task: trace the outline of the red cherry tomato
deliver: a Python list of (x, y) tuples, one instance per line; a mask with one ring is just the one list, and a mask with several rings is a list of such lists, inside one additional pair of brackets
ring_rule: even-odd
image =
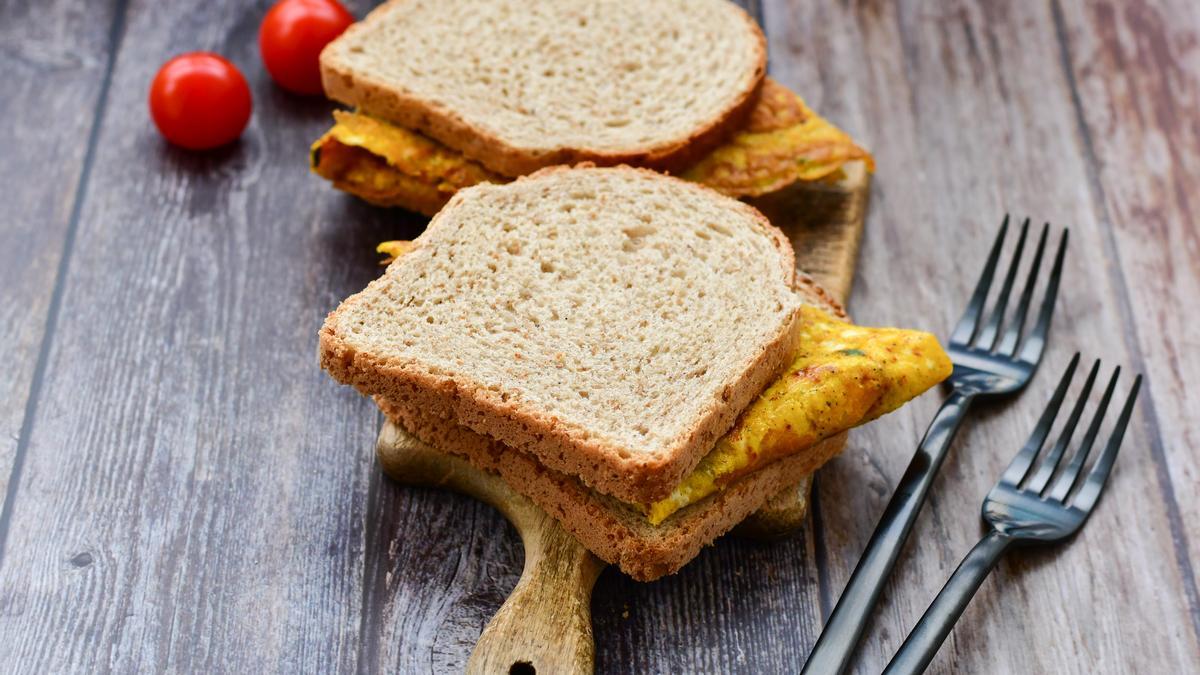
[(337, 0), (281, 0), (267, 12), (260, 27), (259, 36), (260, 52), (267, 70), (278, 84), (289, 91), (302, 94), (319, 94), (323, 92), (320, 75), (319, 56), (322, 49), (354, 22), (354, 18)]
[(251, 92), (243, 75), (232, 63), (218, 55), (206, 52), (193, 52), (174, 57), (162, 66), (152, 82), (149, 97), (150, 113), (160, 132), (172, 143), (190, 149), (208, 149), (226, 144), (239, 137), (248, 122), (252, 110)]

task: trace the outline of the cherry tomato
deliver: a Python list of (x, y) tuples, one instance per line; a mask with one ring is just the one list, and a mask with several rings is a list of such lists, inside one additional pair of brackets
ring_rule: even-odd
[(289, 91), (302, 94), (319, 94), (323, 92), (320, 75), (319, 56), (322, 49), (354, 22), (354, 17), (336, 0), (280, 0), (268, 11), (261, 24), (259, 34), (260, 52), (267, 70), (278, 84)]
[(172, 143), (190, 149), (208, 149), (226, 144), (239, 137), (248, 122), (252, 110), (251, 92), (243, 75), (231, 62), (216, 54), (205, 52), (193, 52), (174, 57), (162, 66), (152, 82), (149, 97), (150, 113), (160, 132)]

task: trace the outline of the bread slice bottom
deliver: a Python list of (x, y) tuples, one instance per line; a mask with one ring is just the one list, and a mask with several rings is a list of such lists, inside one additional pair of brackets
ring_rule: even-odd
[(774, 495), (817, 469), (843, 449), (847, 433), (839, 434), (797, 454), (768, 465), (695, 504), (689, 505), (658, 526), (650, 525), (639, 508), (588, 488), (578, 479), (544, 466), (530, 455), (512, 449), (498, 441), (457, 425), (453, 419), (441, 417), (411, 406), (399, 405), (377, 397), (376, 401), (390, 420), (432, 448), (464, 459), (480, 470), (496, 474), (515, 490), (529, 498), (575, 536), (590, 551), (638, 581), (650, 581), (678, 571), (702, 549), (765, 504)]

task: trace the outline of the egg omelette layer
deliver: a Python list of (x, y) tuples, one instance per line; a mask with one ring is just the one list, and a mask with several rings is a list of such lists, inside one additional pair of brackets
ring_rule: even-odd
[(953, 365), (933, 334), (907, 329), (862, 327), (838, 320), (815, 306), (803, 305), (801, 334), (790, 367), (743, 412), (733, 427), (665, 499), (643, 507), (649, 521), (657, 525), (682, 508), (716, 492), (733, 481), (779, 459), (796, 454), (832, 436), (891, 412), (949, 376)]
[[(334, 111), (335, 125), (310, 147), (310, 169), (342, 189), (380, 206), (406, 205), (431, 216), (458, 190), (482, 182), (508, 182), (509, 178), (490, 171), (456, 151), (424, 135), (358, 112)], [(685, 179), (700, 182), (732, 197), (752, 197), (771, 192), (797, 181), (814, 181), (835, 175), (847, 161), (862, 160), (873, 166), (870, 154), (854, 143), (850, 136), (813, 112), (799, 96), (767, 77), (745, 127), (680, 175)]]

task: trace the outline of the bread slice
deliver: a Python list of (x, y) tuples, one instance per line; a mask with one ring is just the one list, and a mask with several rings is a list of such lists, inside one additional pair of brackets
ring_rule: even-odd
[(589, 161), (605, 165), (626, 163), (676, 169), (713, 148), (747, 117), (765, 72), (766, 44), (760, 28), (744, 11), (726, 0), (538, 0), (391, 0), (325, 47), (320, 58), (324, 88), (328, 97), (436, 139), (498, 173), (516, 177), (548, 166)]
[(590, 487), (628, 502), (649, 503), (664, 497), (732, 425), (736, 417), (786, 365), (798, 332), (800, 296), (794, 290), (794, 258), (788, 239), (753, 208), (706, 188), (646, 170), (619, 168), (550, 169), (506, 185), (480, 185), (459, 192), (388, 272), (330, 314), (320, 333), (320, 364), (340, 381), (403, 406), (415, 406), (534, 455), (546, 466), (582, 478)]
[[(759, 538), (777, 538), (800, 527), (807, 508), (796, 508), (796, 502), (807, 503), (812, 472), (844, 449), (847, 433), (839, 434), (797, 455), (772, 464), (733, 483), (724, 490), (678, 511), (658, 526), (652, 526), (636, 507), (587, 488), (580, 480), (544, 466), (537, 459), (456, 424), (454, 420), (431, 413), (429, 407), (396, 404), (378, 396), (374, 399), (391, 422), (380, 436), (379, 456), (386, 472), (402, 479), (389, 469), (389, 457), (400, 447), (403, 451), (445, 454), (450, 465), (461, 460), (460, 471), (482, 471), (500, 476), (515, 491), (532, 500), (599, 557), (617, 566), (637, 580), (648, 581), (677, 571), (710, 542), (736, 526), (738, 533)], [(797, 275), (795, 290), (806, 303), (816, 305), (841, 319), (848, 319), (844, 310), (828, 292), (807, 275)]]
[(588, 550), (638, 581), (651, 581), (679, 570), (704, 547), (742, 521), (783, 488), (796, 484), (842, 450), (847, 434), (843, 432), (802, 452), (774, 463), (739, 480), (723, 490), (677, 512), (658, 526), (652, 526), (637, 508), (587, 488), (577, 479), (545, 467), (529, 455), (506, 447), (502, 443), (415, 408), (378, 401), (384, 412), (399, 427), (389, 444), (418, 444), (419, 450), (441, 452), (465, 460), (474, 468), (499, 475), (510, 487), (529, 498), (575, 536)]

